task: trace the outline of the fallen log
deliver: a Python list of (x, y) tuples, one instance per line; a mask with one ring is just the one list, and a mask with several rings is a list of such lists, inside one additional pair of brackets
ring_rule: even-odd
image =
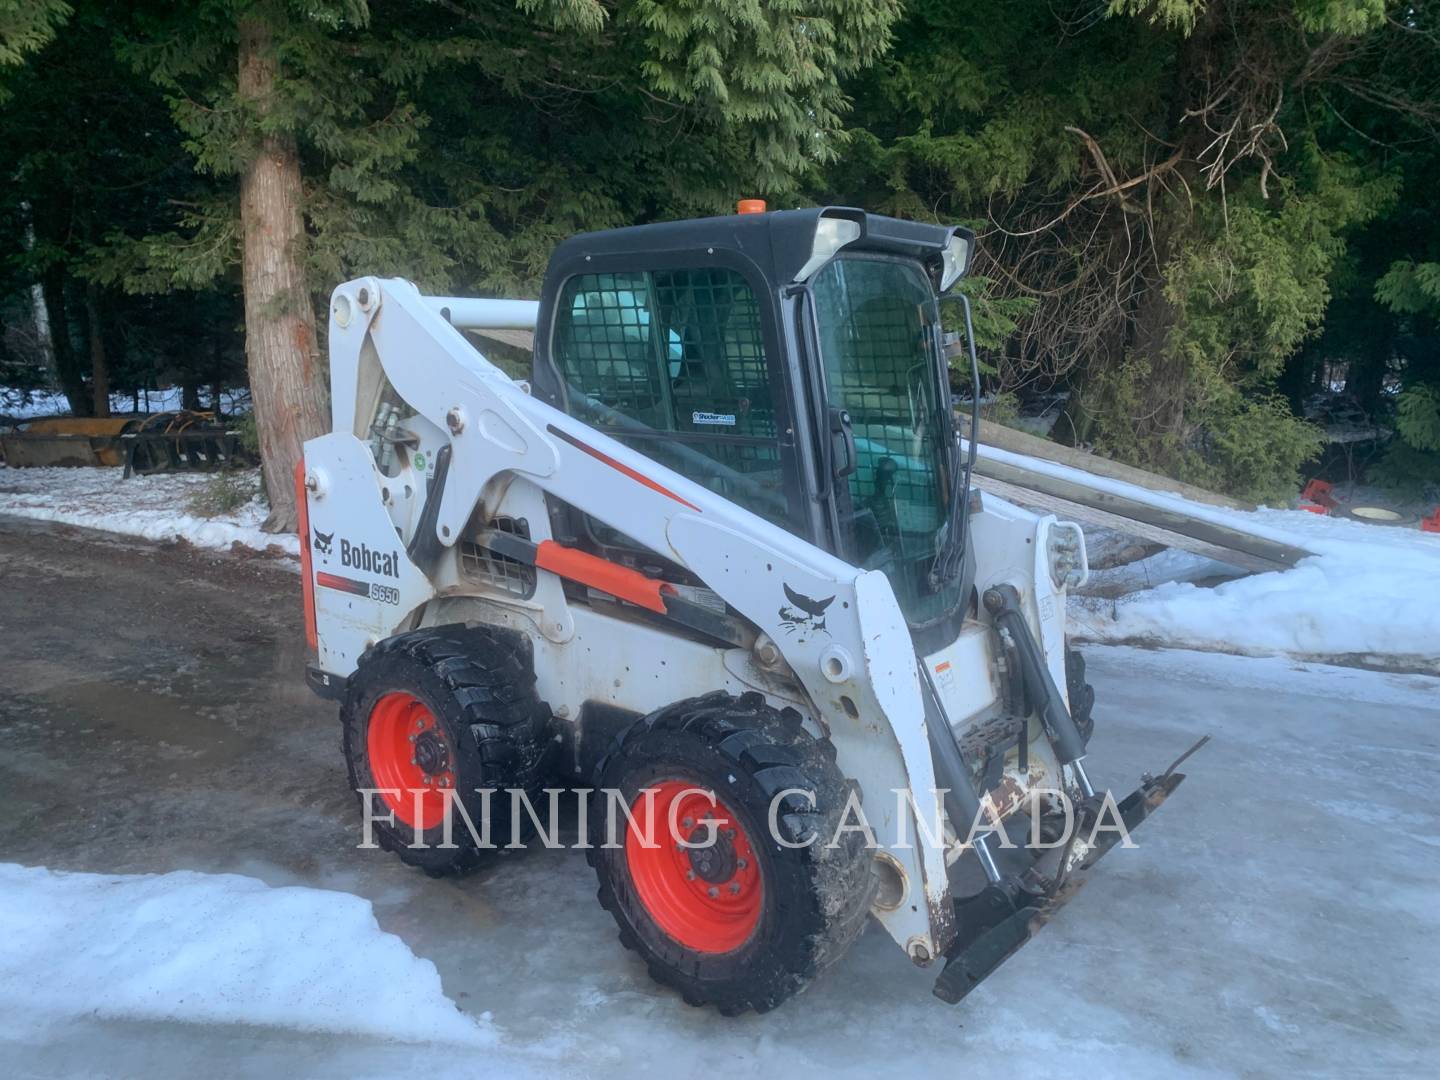
[[(1160, 493), (1174, 493), (1190, 501), (1237, 510), (1255, 510), (1254, 505), (1189, 484), (1032, 435), (1026, 432), (981, 419), (978, 442), (1028, 457), (1055, 462), (1095, 475), (1107, 477)], [(968, 430), (968, 417), (963, 417), (961, 430)]]
[(1289, 543), (1272, 531), (1238, 522), (1224, 511), (1207, 505), (1198, 505), (1114, 478), (1096, 476), (1060, 463), (1038, 460), (983, 444), (977, 448), (975, 485), (1010, 500), (1026, 503), (1080, 520), (1124, 531), (1258, 572), (1287, 569), (1312, 553)]

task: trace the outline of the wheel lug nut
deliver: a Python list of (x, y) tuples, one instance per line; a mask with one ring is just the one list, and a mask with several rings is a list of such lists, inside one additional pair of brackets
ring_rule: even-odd
[(693, 818), (687, 817), (682, 820), (681, 825), (683, 829), (690, 829), (694, 827), (694, 822)]
[(712, 898), (718, 897), (719, 891), (717, 887), (711, 886), (707, 891), (708, 895)]
[(726, 838), (731, 840), (735, 839), (736, 835), (736, 830), (732, 828), (724, 831)]
[(732, 883), (729, 888), (732, 895), (738, 895), (741, 890), (741, 887), (739, 883)]
[(685, 875), (687, 881), (693, 881), (696, 877), (696, 873), (692, 870), (687, 870)]
[(736, 865), (738, 869), (743, 870), (748, 867), (748, 860), (742, 857), (737, 859)]
[(417, 735), (412, 734), (407, 737), (411, 743), (415, 743), (417, 740)]

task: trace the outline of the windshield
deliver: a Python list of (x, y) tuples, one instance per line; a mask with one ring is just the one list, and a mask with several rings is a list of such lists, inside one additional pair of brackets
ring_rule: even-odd
[[(867, 569), (885, 572), (911, 625), (933, 622), (951, 612), (959, 599), (958, 578), (934, 590), (929, 575), (943, 540), (950, 495), (948, 472), (952, 435), (946, 367), (937, 353), (938, 304), (930, 284), (920, 267), (912, 262), (854, 256), (835, 259), (818, 274), (813, 285), (830, 407), (849, 412), (856, 451), (855, 471), (835, 484), (845, 558)], [(843, 464), (845, 451), (836, 438), (837, 463)]]

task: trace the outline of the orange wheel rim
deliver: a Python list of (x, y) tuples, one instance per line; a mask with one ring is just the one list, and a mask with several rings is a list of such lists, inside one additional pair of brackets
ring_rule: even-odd
[(411, 827), (427, 830), (442, 823), (449, 791), (455, 787), (455, 755), (448, 738), (429, 708), (412, 694), (396, 691), (381, 696), (372, 709), (367, 730), (366, 747), (371, 774), (382, 799), (398, 820)]
[[(718, 954), (734, 950), (751, 938), (760, 920), (764, 893), (763, 880), (750, 836), (735, 814), (723, 803), (692, 782), (670, 779), (642, 789), (630, 806), (633, 819), (626, 834), (625, 853), (627, 866), (642, 906), (665, 934), (695, 953)], [(712, 834), (715, 843), (703, 846)]]

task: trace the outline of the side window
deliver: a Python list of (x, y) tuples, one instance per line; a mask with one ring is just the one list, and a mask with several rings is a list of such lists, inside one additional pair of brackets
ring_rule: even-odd
[(562, 294), (555, 322), (552, 354), (566, 383), (571, 413), (714, 491), (771, 520), (786, 523), (787, 512), (768, 365), (764, 347), (759, 303), (743, 276), (726, 268), (617, 274), (590, 274), (571, 278)]

